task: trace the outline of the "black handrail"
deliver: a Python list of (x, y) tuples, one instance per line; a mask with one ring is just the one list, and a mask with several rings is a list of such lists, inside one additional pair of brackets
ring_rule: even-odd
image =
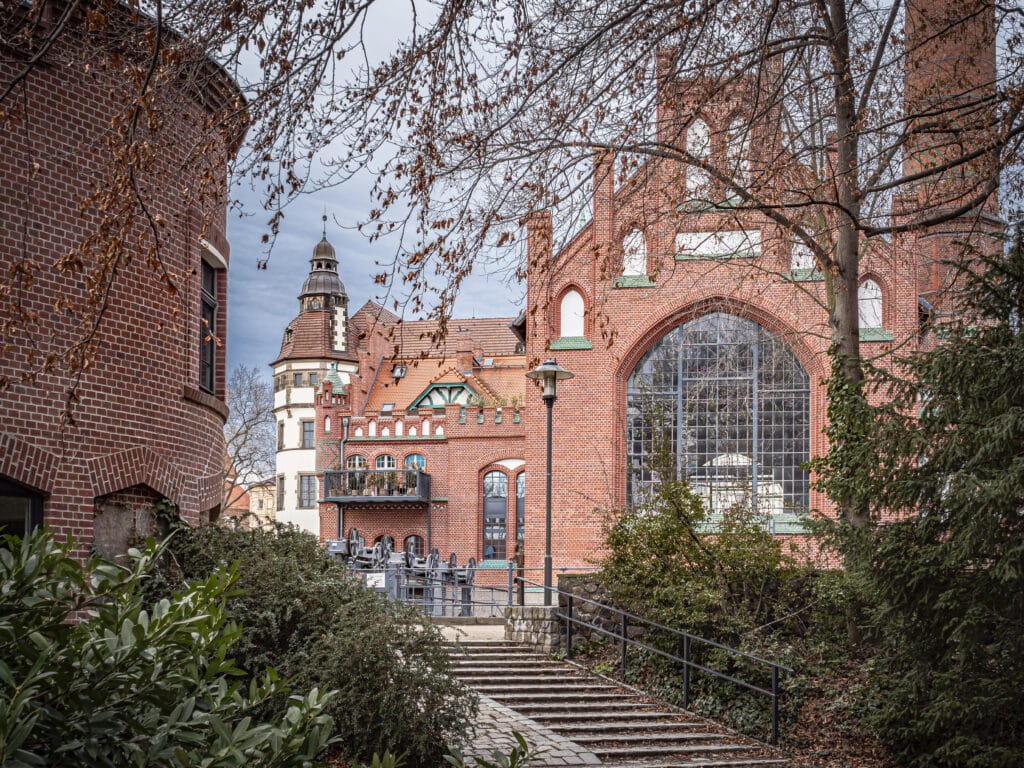
[[(567, 613), (556, 611), (555, 616), (566, 621), (566, 658), (572, 658), (573, 625), (580, 625), (621, 642), (621, 676), (626, 679), (627, 647), (631, 645), (683, 664), (683, 708), (689, 708), (691, 684), (691, 670), (698, 670), (755, 692), (769, 696), (771, 700), (771, 744), (778, 744), (778, 730), (779, 674), (783, 672), (789, 675), (796, 674), (793, 669), (773, 661), (765, 659), (714, 641), (646, 619), (638, 615), (595, 600), (573, 594), (552, 586), (550, 590), (560, 597), (565, 596)], [(771, 680), (771, 689), (766, 689), (703, 665), (691, 660), (691, 645), (694, 641), (724, 651), (770, 668)], [(637, 622), (682, 638), (683, 644), (683, 658), (676, 655), (629, 637), (628, 633), (630, 622)], [(596, 624), (579, 619), (574, 614), (574, 601), (586, 602), (619, 617), (621, 633), (610, 631)], [(544, 585), (516, 576), (515, 580), (522, 586), (527, 584), (544, 588)]]

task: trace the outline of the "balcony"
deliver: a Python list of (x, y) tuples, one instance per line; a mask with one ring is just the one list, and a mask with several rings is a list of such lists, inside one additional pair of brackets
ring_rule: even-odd
[(430, 503), (430, 475), (414, 468), (387, 470), (370, 469), (326, 471), (324, 475), (324, 501), (349, 504), (386, 503)]

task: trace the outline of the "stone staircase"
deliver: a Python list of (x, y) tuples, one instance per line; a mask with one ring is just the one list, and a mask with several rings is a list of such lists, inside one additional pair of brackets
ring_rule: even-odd
[[(769, 748), (586, 671), (514, 643), (469, 641), (452, 645), (455, 674), (464, 684), (544, 729), (572, 742), (588, 759), (580, 762), (598, 762), (623, 768), (762, 768), (785, 765), (786, 761), (772, 756)], [(541, 763), (560, 765), (560, 760), (544, 761), (542, 752)]]

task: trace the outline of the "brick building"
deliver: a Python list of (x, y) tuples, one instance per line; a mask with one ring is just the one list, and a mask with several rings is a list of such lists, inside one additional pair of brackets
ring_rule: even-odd
[[(227, 161), (241, 141), (241, 129), (199, 134), (204, 124), (243, 105), (237, 87), (213, 62), (194, 61), (194, 81), (154, 79), (150, 98), (157, 117), (138, 129), (148, 144), (138, 152), (137, 191), (162, 228), (159, 269), (146, 261), (147, 225), (117, 217), (125, 250), (106, 264), (105, 314), (92, 339), (93, 354), (79, 374), (68, 374), (61, 357), (80, 336), (90, 310), (85, 286), (102, 268), (103, 253), (78, 251), (80, 264), (61, 261), (90, 238), (105, 237), (103, 200), (92, 196), (113, 173), (128, 82), (119, 66), (135, 56), (132, 46), (148, 35), (147, 20), (115, 5), (110, 18), (110, 34), (120, 33), (120, 61), (93, 47), (76, 14), (39, 62), (27, 68), (40, 35), (51, 30), (63, 5), (47, 4), (40, 19), (28, 20), (26, 5), (17, 3), (4, 10), (6, 47), (0, 65), (0, 88), (14, 88), (0, 124), (0, 173), (5, 189), (0, 201), (0, 271), (3, 275), (0, 340), (0, 519), (7, 532), (20, 533), (44, 523), (58, 535), (73, 534), (79, 547), (116, 555), (134, 538), (154, 530), (157, 503), (169, 499), (187, 522), (198, 523), (218, 515), (224, 467), (225, 376), (228, 245), (225, 236)], [(19, 327), (14, 312), (23, 311), (29, 322)], [(175, 290), (159, 277), (164, 269)], [(69, 396), (71, 420), (64, 418)]]
[[(662, 449), (714, 513), (737, 503), (757, 505), (777, 535), (800, 535), (804, 511), (830, 511), (829, 500), (812, 488), (805, 462), (827, 450), (825, 380), (829, 374), (826, 282), (808, 248), (763, 214), (732, 208), (703, 170), (650, 160), (622, 179), (612, 153), (594, 157), (590, 218), (556, 251), (550, 212), (532, 213), (527, 224), (527, 307), (517, 321), (451, 319), (443, 343), (434, 323), (404, 322), (371, 303), (357, 313), (350, 344), (359, 364), (342, 379), (331, 374), (316, 394), (317, 471), (325, 478), (319, 507), (321, 539), (344, 537), (354, 527), (370, 542), (388, 535), (397, 547), (425, 545), (497, 565), (510, 551), (514, 535), (523, 541), (528, 566), (540, 566), (544, 548), (546, 428), (540, 389), (524, 377), (527, 369), (552, 356), (576, 377), (560, 384), (554, 409), (553, 546), (555, 567), (583, 565), (600, 549), (606, 512), (640, 502), (655, 484)], [(1002, 230), (993, 198), (984, 210), (972, 209), (936, 228), (909, 227), (904, 234), (863, 242), (858, 298), (862, 355), (883, 363), (895, 348), (906, 353), (932, 341), (929, 322), (951, 282), (947, 254), (963, 252), (965, 243), (986, 250), (999, 249)], [(774, 115), (748, 116), (754, 83), (740, 80), (699, 105), (686, 102), (691, 89), (667, 87), (659, 95), (657, 123), (660, 140), (733, 161), (738, 169), (754, 169), (773, 141)], [(943, 45), (928, 3), (911, 3), (906, 18), (911, 47), (905, 98), (912, 107), (940, 78), (946, 89), (985, 89), (994, 82), (994, 43), (986, 11), (963, 25), (971, 44)], [(895, 197), (891, 216), (897, 223), (928, 207), (957, 208), (965, 191), (947, 178)], [(908, 173), (935, 162), (942, 151), (919, 136), (910, 143), (903, 159)], [(749, 133), (734, 141), (736, 124)]]

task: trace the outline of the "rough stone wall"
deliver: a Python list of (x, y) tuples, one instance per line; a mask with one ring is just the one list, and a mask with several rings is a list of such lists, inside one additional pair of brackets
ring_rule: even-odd
[[(78, 378), (69, 378), (58, 368), (26, 380), (22, 375), (50, 353), (59, 351), (79, 334), (78, 317), (56, 305), (60, 298), (83, 299), (82, 276), (73, 270), (58, 271), (57, 262), (96, 231), (101, 219), (94, 205), (81, 205), (111, 166), (112, 125), (123, 83), (97, 67), (88, 72), (69, 63), (83, 59), (86, 44), (73, 35), (57, 45), (16, 90), (19, 109), (0, 126), (0, 175), (6, 192), (0, 197), (0, 267), (6, 284), (16, 269), (31, 276), (16, 284), (25, 295), (25, 308), (39, 317), (24, 330), (0, 339), (7, 347), (0, 356), (0, 375), (9, 385), (0, 389), (0, 474), (44, 494), (44, 522), (58, 535), (72, 533), (84, 551), (93, 543), (93, 517), (97, 499), (140, 485), (174, 501), (187, 521), (197, 523), (221, 500), (224, 446), (222, 430), (227, 411), (224, 401), (227, 321), (227, 272), (218, 269), (215, 394), (199, 390), (201, 237), (227, 258), (225, 227), (226, 166), (224, 145), (198, 162), (191, 155), (206, 108), (191, 95), (170, 93), (163, 127), (147, 137), (158, 146), (154, 169), (139, 182), (152, 213), (164, 222), (160, 260), (178, 287), (174, 297), (141, 255), (121, 261), (112, 284), (102, 325), (94, 340), (97, 357)], [(0, 62), (0, 86), (11, 83), (25, 64), (14, 54)], [(66, 398), (77, 387), (72, 422), (61, 422)], [(125, 233), (125, 242), (140, 242), (145, 226)]]
[(505, 609), (505, 640), (527, 644), (538, 652), (553, 653), (562, 647), (564, 639), (564, 624), (553, 615), (558, 609), (554, 606), (513, 606)]

